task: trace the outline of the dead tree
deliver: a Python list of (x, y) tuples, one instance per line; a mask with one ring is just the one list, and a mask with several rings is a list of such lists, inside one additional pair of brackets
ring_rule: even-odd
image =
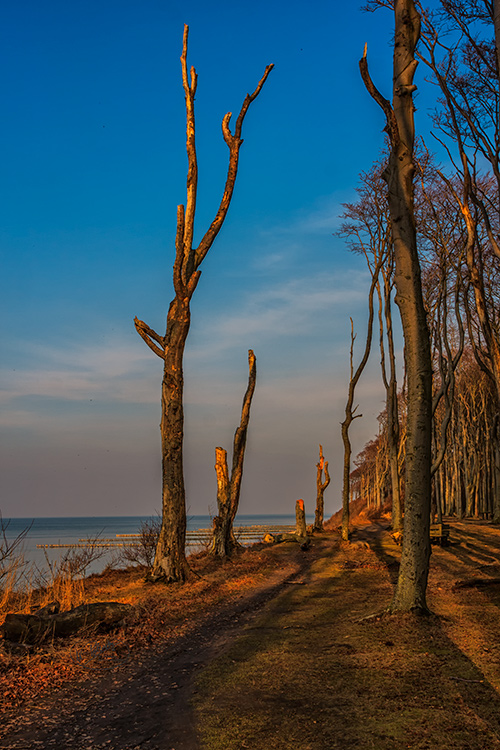
[[(328, 461), (325, 461), (323, 454), (323, 449), (321, 445), (319, 445), (319, 461), (316, 465), (317, 470), (316, 487), (317, 488), (316, 499), (315, 520), (314, 522), (313, 531), (319, 532), (323, 532), (324, 514), (324, 492), (330, 483), (330, 477), (328, 469)], [(324, 480), (323, 477), (323, 471), (324, 473)]]
[(216, 460), (215, 467), (217, 478), (217, 493), (218, 515), (213, 520), (213, 539), (210, 553), (222, 558), (228, 556), (239, 546), (233, 531), (233, 525), (238, 509), (248, 426), (250, 413), (250, 407), (256, 384), (256, 359), (253, 351), (249, 350), (248, 354), (249, 368), (249, 376), (248, 385), (243, 402), (240, 424), (235, 433), (233, 447), (233, 453), (231, 477), (229, 478), (227, 459), (227, 452), (221, 447), (216, 447)]
[[(378, 160), (369, 171), (361, 173), (359, 186), (357, 192), (359, 197), (356, 203), (345, 203), (343, 218), (347, 220), (342, 224), (339, 236), (346, 238), (351, 251), (364, 254), (369, 270), (383, 257), (385, 259), (381, 266), (383, 289), (380, 280), (377, 280), (377, 293), (379, 301), (379, 341), (382, 378), (386, 392), (387, 454), (390, 473), (392, 501), (392, 525), (394, 530), (399, 530), (402, 522), (399, 463), (398, 459), (399, 447), (399, 420), (398, 413), (396, 363), (392, 321), (392, 304), (394, 265), (392, 246), (392, 232), (386, 193), (382, 177), (383, 165)], [(387, 340), (387, 354), (385, 340)]]
[(264, 538), (264, 542), (277, 544), (286, 543), (298, 543), (300, 547), (303, 551), (307, 551), (311, 545), (311, 539), (307, 534), (305, 507), (302, 498), (296, 501), (295, 509), (296, 523), (295, 532), (290, 532), (274, 534), (266, 534)]
[(147, 345), (164, 363), (161, 406), (162, 476), (162, 524), (150, 579), (168, 582), (184, 581), (189, 571), (185, 555), (186, 512), (183, 459), (184, 414), (183, 409), (183, 356), (190, 325), (190, 303), (201, 274), (199, 268), (211, 247), (225, 220), (232, 196), (237, 174), (243, 122), (250, 105), (259, 94), (273, 66), (268, 65), (254, 92), (246, 96), (235, 124), (233, 134), (230, 129), (231, 112), (227, 113), (222, 120), (223, 137), (229, 149), (229, 162), (225, 187), (217, 213), (197, 247), (193, 247), (194, 224), (196, 207), (198, 171), (195, 138), (194, 100), (197, 86), (197, 75), (193, 66), (188, 74), (187, 59), (188, 27), (185, 25), (181, 58), (183, 83), (186, 104), (188, 169), (186, 206), (180, 205), (177, 210), (176, 250), (173, 271), (174, 298), (169, 306), (165, 335), (161, 336), (144, 322), (135, 318), (136, 329)]
[(374, 313), (374, 306), (373, 299), (380, 269), (385, 257), (380, 257), (374, 271), (370, 267), (372, 278), (368, 299), (369, 307), (369, 316), (367, 330), (367, 334), (363, 356), (355, 372), (353, 365), (353, 353), (355, 338), (352, 317), (351, 321), (350, 373), (348, 396), (345, 409), (345, 418), (341, 425), (341, 432), (344, 449), (343, 476), (342, 503), (342, 517), (341, 534), (344, 541), (349, 541), (349, 517), (351, 460), (352, 450), (349, 432), (352, 422), (363, 415), (355, 414), (358, 406), (354, 406), (355, 390), (369, 357), (371, 348)]
[(296, 500), (295, 514), (296, 512), (296, 536), (299, 538), (304, 538), (307, 536), (306, 523), (305, 507), (303, 499)]
[(391, 150), (384, 176), (388, 186), (388, 198), (394, 244), (396, 301), (400, 311), (405, 345), (405, 367), (407, 379), (408, 412), (407, 419), (404, 537), (400, 571), (394, 597), (390, 607), (391, 611), (427, 611), (426, 594), (430, 553), (429, 535), (431, 490), (432, 374), (430, 341), (422, 292), (420, 263), (418, 258), (414, 206), (414, 141), (415, 135), (413, 93), (416, 88), (413, 82), (416, 67), (415, 50), (420, 34), (420, 17), (412, 0), (394, 0), (395, 29), (393, 63), (393, 93), (392, 104), (377, 90), (368, 72), (366, 51), (360, 63), (360, 71), (367, 90), (384, 112)]

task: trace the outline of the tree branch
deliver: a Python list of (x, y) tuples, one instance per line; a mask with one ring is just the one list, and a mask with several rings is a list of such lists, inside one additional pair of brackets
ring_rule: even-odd
[(184, 227), (183, 228), (184, 284), (188, 280), (194, 267), (194, 255), (192, 247), (197, 194), (198, 170), (195, 139), (195, 126), (194, 101), (197, 84), (197, 77), (195, 69), (191, 66), (190, 75), (191, 81), (189, 81), (187, 65), (187, 55), (189, 26), (184, 25), (183, 48), (181, 58), (182, 76), (186, 107), (186, 146), (188, 161), (187, 188), (187, 196)]
[[(164, 339), (144, 322), (135, 317), (134, 320), (134, 324), (138, 333), (152, 351), (160, 358), (165, 359), (165, 343)], [(153, 342), (157, 342), (160, 346), (158, 346)]]
[(390, 101), (383, 97), (374, 84), (369, 73), (367, 58), (367, 44), (365, 44), (363, 56), (359, 62), (359, 67), (361, 76), (367, 90), (370, 95), (382, 109), (386, 117), (387, 125), (386, 129), (389, 135), (392, 145), (395, 146), (399, 141), (399, 133), (393, 109)]
[(195, 268), (198, 268), (208, 252), (221, 228), (226, 216), (232, 196), (238, 169), (239, 151), (242, 143), (241, 132), (244, 119), (250, 105), (258, 95), (274, 65), (270, 64), (266, 68), (263, 76), (253, 94), (247, 94), (237, 119), (234, 136), (230, 132), (229, 123), (232, 113), (227, 113), (223, 119), (222, 126), (224, 139), (228, 145), (230, 152), (227, 176), (223, 195), (216, 215), (209, 228), (202, 239), (195, 253)]

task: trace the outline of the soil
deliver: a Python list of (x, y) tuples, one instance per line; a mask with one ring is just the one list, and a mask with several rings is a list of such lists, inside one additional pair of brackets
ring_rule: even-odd
[[(287, 749), (374, 748), (378, 750), (445, 747), (449, 750), (500, 748), (500, 584), (500, 530), (483, 522), (453, 522), (450, 547), (433, 549), (428, 589), (432, 618), (382, 617), (397, 575), (400, 551), (391, 538), (384, 522), (373, 521), (356, 530), (351, 544), (342, 543), (336, 533), (316, 538), (311, 551), (300, 553), (290, 544), (282, 555), (282, 568), (251, 588), (251, 593), (197, 613), (185, 634), (110, 659), (85, 680), (71, 681), (5, 713), (0, 734), (0, 749), (57, 748), (79, 750), (166, 750)], [(468, 588), (455, 585), (467, 579)]]
[(285, 566), (285, 572), (274, 572), (265, 583), (252, 587), (252, 594), (219, 609), (201, 613), (187, 635), (132, 655), (116, 664), (97, 683), (94, 677), (64, 686), (55, 693), (44, 694), (20, 710), (4, 712), (0, 733), (0, 749), (5, 750), (30, 750), (35, 747), (80, 750), (98, 750), (102, 748), (113, 750), (196, 750), (199, 746), (191, 702), (196, 674), (232, 641), (243, 626), (286, 586), (298, 579), (310, 565), (313, 556), (297, 555), (295, 548), (292, 552), (295, 564)]

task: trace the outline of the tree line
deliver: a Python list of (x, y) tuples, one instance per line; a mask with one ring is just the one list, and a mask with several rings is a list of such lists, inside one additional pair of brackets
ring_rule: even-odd
[[(386, 115), (387, 142), (384, 157), (360, 177), (357, 201), (346, 205), (340, 233), (353, 251), (364, 254), (372, 276), (372, 293), (378, 300), (380, 362), (387, 396), (386, 406), (379, 418), (379, 433), (356, 458), (344, 492), (344, 508), (352, 496), (363, 496), (368, 504), (379, 506), (391, 500), (393, 529), (402, 529), (402, 512), (404, 507), (403, 569), (410, 579), (403, 585), (401, 572), (392, 608), (426, 610), (425, 595), (429, 553), (429, 520), (447, 515), (484, 517), (500, 522), (499, 402), (500, 398), (500, 321), (498, 312), (500, 244), (499, 210), (500, 185), (499, 4), (485, 0), (443, 0), (434, 12), (419, 4), (372, 0), (369, 10), (392, 6), (396, 17), (394, 93), (399, 97), (399, 108), (407, 112), (406, 130), (397, 121), (397, 108), (385, 100), (370, 79), (365, 55), (360, 65), (366, 87)], [(409, 78), (400, 85), (395, 62), (403, 55), (406, 75), (420, 64), (438, 93), (432, 120), (432, 141), (445, 156), (446, 167), (441, 166), (421, 138), (414, 138), (412, 97), (415, 87)], [(393, 301), (400, 307), (404, 341), (404, 374), (397, 386), (392, 317)], [(407, 267), (406, 292), (401, 278), (401, 241), (414, 251), (415, 268)], [(424, 321), (417, 310), (407, 319), (404, 312), (412, 293), (422, 302)], [(394, 165), (394, 156), (399, 153), (400, 165)], [(409, 479), (421, 482), (420, 491)], [(406, 172), (400, 173), (406, 157)]]

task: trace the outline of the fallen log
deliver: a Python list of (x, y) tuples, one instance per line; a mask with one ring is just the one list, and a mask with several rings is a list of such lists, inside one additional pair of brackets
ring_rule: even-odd
[(301, 549), (305, 551), (311, 546), (311, 537), (300, 535), (296, 533), (281, 533), (279, 534), (267, 534), (264, 538), (264, 542), (269, 543), (278, 544), (288, 542), (293, 542), (298, 543)]
[(1, 630), (5, 640), (21, 643), (37, 643), (52, 637), (62, 637), (70, 635), (90, 626), (94, 626), (98, 629), (108, 630), (121, 622), (132, 609), (132, 605), (116, 602), (99, 602), (88, 604), (84, 604), (65, 612), (48, 612), (41, 610), (33, 614), (25, 614), (15, 613), (7, 614)]

